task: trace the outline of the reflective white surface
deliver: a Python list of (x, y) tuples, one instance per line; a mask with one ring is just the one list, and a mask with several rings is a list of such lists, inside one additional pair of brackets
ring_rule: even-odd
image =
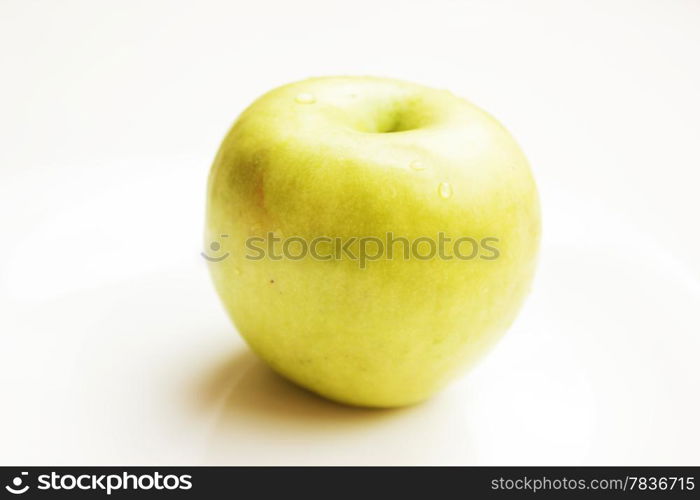
[[(169, 2), (56, 3), (4, 2), (0, 8), (0, 65), (4, 70), (0, 101), (0, 395), (0, 464), (698, 464), (700, 460), (700, 320), (699, 151), (700, 71), (694, 62), (700, 49), (700, 4), (693, 2), (442, 2), (420, 3), (246, 2), (173, 4)], [(242, 344), (218, 302), (201, 259), (204, 189), (208, 166), (226, 129), (241, 110), (261, 92), (288, 81), (321, 74), (379, 74), (452, 89), (493, 113), (515, 134), (531, 161), (542, 193), (544, 233), (539, 272), (531, 296), (513, 328), (481, 365), (424, 405), (395, 411), (357, 410), (325, 402), (272, 375)]]

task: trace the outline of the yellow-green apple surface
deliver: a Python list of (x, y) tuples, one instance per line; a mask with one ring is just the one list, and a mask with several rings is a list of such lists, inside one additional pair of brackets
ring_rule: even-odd
[[(300, 385), (333, 400), (354, 405), (384, 407), (408, 405), (426, 399), (459, 372), (472, 366), (512, 323), (529, 288), (534, 272), (540, 229), (538, 195), (527, 160), (510, 134), (489, 114), (449, 92), (395, 80), (369, 77), (329, 77), (310, 79), (280, 87), (262, 96), (241, 114), (222, 143), (211, 170), (208, 187), (206, 243), (218, 241), (228, 257), (209, 263), (215, 286), (233, 322), (250, 347), (276, 371)], [(365, 258), (360, 262), (360, 242), (353, 238), (365, 238)], [(301, 253), (316, 239), (314, 256)], [(443, 252), (431, 255), (442, 239)], [(291, 241), (284, 255), (280, 242)], [(346, 244), (350, 253), (337, 252)]]

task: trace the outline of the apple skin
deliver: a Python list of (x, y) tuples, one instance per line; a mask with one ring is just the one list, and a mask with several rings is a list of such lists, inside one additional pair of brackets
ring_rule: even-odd
[[(210, 271), (225, 308), (248, 345), (279, 374), (320, 395), (345, 404), (374, 407), (395, 407), (419, 403), (444, 386), (456, 373), (469, 368), (503, 335), (517, 314), (533, 279), (540, 234), (540, 215), (537, 191), (527, 160), (510, 134), (489, 114), (448, 92), (396, 80), (368, 77), (329, 77), (304, 80), (269, 91), (243, 112), (225, 138), (213, 163), (208, 184), (206, 244), (227, 235), (224, 249), (232, 254), (220, 262), (210, 263)], [(244, 241), (251, 236), (265, 237), (270, 232), (283, 237), (300, 236), (308, 240), (320, 236), (347, 238), (363, 236), (384, 237), (389, 232), (410, 240), (443, 232), (449, 237), (498, 238), (498, 259), (403, 259), (400, 245), (395, 248), (401, 258), (374, 260), (363, 269), (353, 259), (247, 260)]]

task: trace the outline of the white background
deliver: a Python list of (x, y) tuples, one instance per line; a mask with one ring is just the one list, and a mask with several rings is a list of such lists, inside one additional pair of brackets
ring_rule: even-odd
[[(698, 229), (700, 170), (700, 2), (691, 0), (619, 2), (505, 1), (255, 1), (231, 2), (114, 1), (104, 2), (1, 1), (0, 17), (0, 463), (9, 464), (700, 464), (700, 274)], [(376, 411), (345, 408), (311, 396), (270, 373), (243, 345), (218, 302), (201, 257), (206, 176), (218, 144), (237, 114), (258, 95), (278, 85), (306, 77), (338, 74), (390, 76), (450, 89), (493, 113), (512, 131), (530, 158), (542, 195), (544, 234), (539, 271), (533, 292), (514, 327), (477, 369), (425, 404), (404, 410)]]

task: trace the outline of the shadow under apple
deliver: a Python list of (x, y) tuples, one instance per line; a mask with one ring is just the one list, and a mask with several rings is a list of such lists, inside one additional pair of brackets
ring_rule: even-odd
[(306, 428), (310, 425), (315, 428), (363, 425), (374, 421), (378, 421), (406, 410), (396, 409), (377, 409), (361, 408), (344, 405), (327, 400), (292, 383), (276, 373), (250, 351), (246, 349), (237, 352), (216, 367), (205, 377), (200, 389), (201, 403), (210, 408), (217, 408), (223, 420), (230, 416), (243, 415), (254, 416), (260, 421), (295, 427)]
[(249, 350), (245, 349), (233, 353), (205, 374), (196, 387), (195, 402), (197, 409), (212, 420), (211, 439), (206, 453), (208, 460), (226, 457), (226, 447), (247, 447), (251, 444), (251, 463), (267, 462), (265, 452), (266, 444), (276, 447), (287, 444), (304, 442), (308, 444), (324, 442), (318, 438), (346, 439), (357, 432), (364, 432), (388, 422), (398, 415), (411, 411), (411, 409), (371, 409), (346, 406), (322, 398), (293, 384), (271, 370)]

